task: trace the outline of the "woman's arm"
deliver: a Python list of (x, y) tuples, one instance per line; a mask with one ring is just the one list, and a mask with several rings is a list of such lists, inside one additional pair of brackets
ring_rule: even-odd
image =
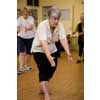
[(52, 67), (55, 67), (55, 64), (54, 59), (51, 55), (49, 51), (47, 42), (43, 40), (41, 41), (41, 45), (49, 61)]
[(70, 54), (68, 43), (67, 38), (63, 38), (65, 39), (61, 39), (60, 42), (64, 49), (67, 55), (71, 55), (71, 52)]
[(63, 47), (65, 51), (68, 56), (68, 59), (72, 61), (73, 60), (70, 52), (68, 43), (67, 38), (63, 38), (65, 39), (60, 39), (60, 42)]

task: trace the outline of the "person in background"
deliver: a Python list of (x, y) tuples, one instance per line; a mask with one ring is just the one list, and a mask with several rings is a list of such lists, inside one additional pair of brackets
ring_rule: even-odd
[(32, 16), (29, 16), (29, 10), (27, 8), (23, 8), (22, 14), (23, 15), (19, 17), (17, 21), (17, 33), (18, 31), (17, 38), (17, 47), (19, 58), (19, 65), (20, 67), (17, 73), (18, 73), (18, 75), (22, 74), (25, 70), (26, 71), (33, 69), (32, 68), (30, 65), (30, 58), (31, 52), (30, 52), (31, 50), (32, 42), (35, 36), (34, 24), (34, 20)]
[(55, 44), (59, 39), (61, 43), (61, 44), (63, 47), (65, 51), (67, 56), (68, 56), (68, 60), (72, 61), (73, 60), (72, 57), (71, 53), (70, 53), (68, 44), (67, 40), (66, 35), (63, 24), (59, 22), (61, 14), (60, 10), (56, 7), (51, 7), (48, 12), (48, 19), (47, 19), (43, 21), (39, 24), (36, 32), (36, 36), (32, 44), (31, 52), (33, 52), (33, 56), (37, 64), (38, 69), (39, 71), (39, 75), (40, 89), (41, 93), (44, 93), (44, 96), (45, 100), (51, 100), (50, 97), (48, 85), (48, 83), (53, 76), (54, 72), (56, 71), (57, 65), (58, 54), (56, 45)]
[(84, 14), (82, 13), (80, 17), (80, 21), (82, 22), (78, 23), (75, 33), (74, 31), (72, 34), (76, 34), (77, 31), (78, 33), (78, 40), (79, 50), (78, 59), (76, 63), (81, 63), (82, 60), (84, 63), (84, 58), (82, 59), (83, 54), (84, 56)]

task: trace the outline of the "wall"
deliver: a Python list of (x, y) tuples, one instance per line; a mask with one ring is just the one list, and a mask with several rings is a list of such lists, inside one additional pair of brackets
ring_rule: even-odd
[[(67, 8), (71, 9), (72, 15), (72, 22), (65, 21), (65, 20), (61, 22), (64, 24), (66, 31), (67, 33), (67, 30), (71, 23), (71, 25), (70, 30), (74, 30), (76, 26), (76, 25), (79, 21), (79, 18), (82, 11), (83, 13), (84, 7), (85, 6), (81, 4), (81, 1), (83, 0), (40, 0), (40, 4), (39, 5), (41, 6), (37, 7), (28, 7), (30, 8), (39, 10), (38, 11), (38, 23), (42, 21), (42, 6), (45, 6), (54, 5), (60, 8), (61, 9), (69, 9)], [(28, 0), (17, 0), (17, 7), (21, 9), (26, 6), (27, 6), (27, 5), (26, 1)]]

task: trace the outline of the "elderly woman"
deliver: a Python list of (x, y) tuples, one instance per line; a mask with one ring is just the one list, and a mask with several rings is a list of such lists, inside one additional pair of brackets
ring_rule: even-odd
[(22, 74), (23, 72), (27, 70), (31, 70), (32, 68), (30, 66), (30, 59), (31, 51), (30, 53), (31, 49), (31, 48), (34, 36), (35, 36), (35, 30), (33, 29), (34, 27), (33, 28), (34, 24), (34, 20), (32, 16), (29, 16), (29, 10), (27, 8), (23, 8), (22, 14), (23, 15), (19, 17), (17, 23), (17, 33), (18, 31), (17, 40), (17, 44), (18, 48), (17, 46), (19, 57), (19, 63), (20, 67), (18, 71), (18, 75)]
[(44, 94), (45, 100), (51, 100), (49, 94), (48, 87), (48, 83), (49, 81), (52, 77), (56, 69), (57, 65), (57, 57), (58, 59), (57, 49), (55, 43), (56, 42), (59, 40), (60, 40), (61, 44), (64, 48), (65, 51), (67, 55), (69, 60), (72, 61), (72, 57), (70, 52), (69, 49), (66, 37), (65, 31), (62, 23), (59, 22), (59, 21), (61, 14), (60, 10), (59, 9), (55, 7), (51, 7), (48, 12), (48, 19), (47, 19), (40, 23), (37, 29), (36, 36), (33, 42), (31, 52), (32, 50), (33, 54), (35, 61), (36, 61), (39, 72), (39, 76), (40, 86), (41, 92), (45, 93)]

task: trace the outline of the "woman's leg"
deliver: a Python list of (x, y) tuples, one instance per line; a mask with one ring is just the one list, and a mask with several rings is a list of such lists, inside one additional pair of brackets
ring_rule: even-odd
[(30, 54), (26, 54), (25, 57), (25, 65), (30, 66), (31, 60), (31, 55)]
[(39, 72), (39, 77), (40, 87), (40, 91), (43, 95), (44, 93), (44, 96), (45, 100), (50, 100), (50, 97), (48, 87), (48, 68), (47, 61), (48, 61), (44, 53), (34, 53), (34, 56), (33, 56), (37, 64), (37, 65)]
[[(40, 85), (40, 89), (44, 94), (45, 100), (50, 100), (50, 96), (48, 86), (48, 81), (50, 80), (54, 73), (56, 68), (56, 65), (55, 67), (52, 71), (53, 66), (52, 68), (45, 54), (41, 53), (34, 53), (34, 58), (37, 64), (38, 70), (39, 68), (39, 77)], [(55, 57), (55, 63), (57, 63), (57, 55), (58, 57), (57, 53), (52, 54), (53, 57)]]
[(51, 67), (51, 64), (48, 71), (48, 73), (49, 80), (52, 78), (56, 70), (57, 66), (58, 54), (58, 52), (52, 54), (53, 58), (54, 56), (55, 65), (56, 63), (55, 67)]
[(78, 45), (79, 43), (79, 51), (77, 63), (81, 63), (81, 60), (83, 52), (83, 43), (80, 39)]
[(83, 50), (83, 45), (82, 41), (79, 45), (79, 57), (82, 58)]
[(19, 69), (17, 73), (19, 75), (23, 73), (24, 71), (24, 59), (25, 61), (24, 57), (25, 59), (25, 54), (23, 53), (19, 53)]
[(25, 58), (25, 42), (23, 38), (19, 37), (17, 37), (17, 48), (19, 56), (19, 67), (20, 67), (18, 71), (18, 74), (22, 74), (24, 71), (23, 66), (24, 68)]
[(81, 60), (81, 44), (79, 42), (79, 51), (78, 60)]
[(59, 41), (55, 43), (58, 50), (57, 53), (58, 51), (58, 57), (60, 57), (61, 53), (61, 49), (60, 48), (61, 46)]
[(48, 86), (48, 81), (41, 81), (40, 84), (40, 86), (44, 94), (44, 96), (45, 100), (51, 100), (50, 97)]
[(31, 55), (30, 54), (26, 54), (25, 57), (25, 61), (24, 70), (27, 71), (31, 70), (32, 69), (31, 64)]
[(24, 60), (25, 56), (25, 53), (19, 53), (19, 64), (21, 69), (24, 65), (24, 64), (25, 58)]
[(27, 39), (25, 40), (26, 50), (25, 63), (25, 69), (27, 70), (31, 70), (32, 68), (30, 64), (31, 64), (31, 48), (33, 40), (33, 38), (29, 39)]

